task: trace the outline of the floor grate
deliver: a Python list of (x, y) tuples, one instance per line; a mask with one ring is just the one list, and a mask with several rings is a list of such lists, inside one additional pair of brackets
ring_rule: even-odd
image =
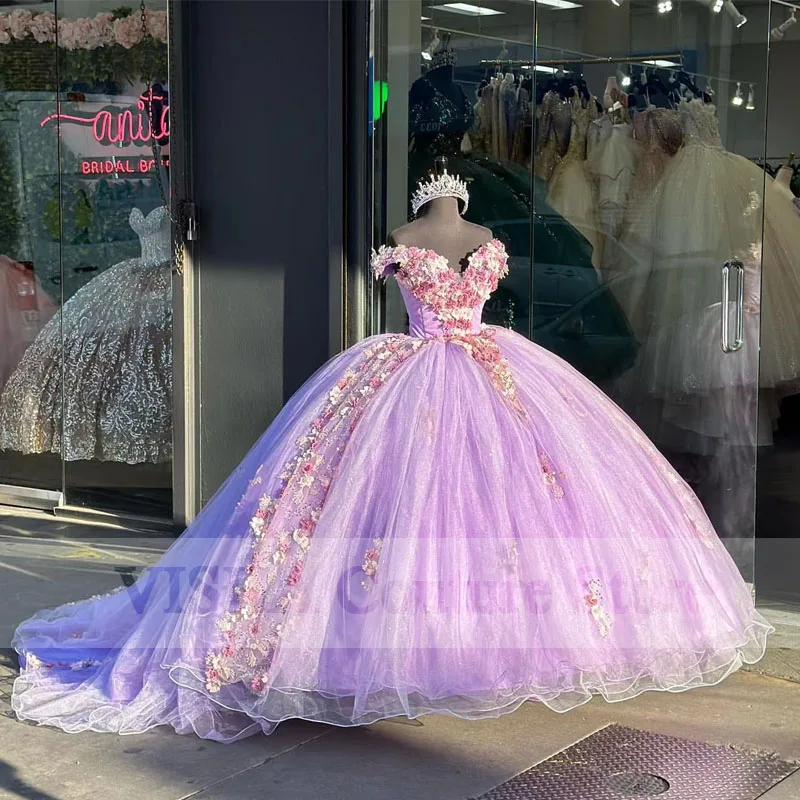
[(800, 768), (800, 764), (781, 760), (773, 754), (682, 739), (616, 725), (611, 725), (520, 774), (483, 795), (477, 800), (620, 800), (624, 798), (660, 798), (664, 800), (755, 800), (781, 780)]

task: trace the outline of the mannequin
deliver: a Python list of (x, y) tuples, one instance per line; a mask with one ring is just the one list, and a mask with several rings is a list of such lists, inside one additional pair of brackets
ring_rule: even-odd
[[(466, 266), (469, 255), (481, 246), (493, 239), (492, 231), (488, 228), (464, 220), (460, 214), (459, 199), (453, 196), (435, 197), (420, 208), (416, 219), (390, 233), (389, 241), (392, 246), (399, 245), (429, 249), (446, 258), (453, 272), (461, 272)], [(440, 176), (446, 168), (446, 159), (440, 157), (436, 162), (436, 176)]]

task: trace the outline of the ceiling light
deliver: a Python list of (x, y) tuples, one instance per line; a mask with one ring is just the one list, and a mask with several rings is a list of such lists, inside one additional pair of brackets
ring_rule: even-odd
[(659, 59), (654, 60), (650, 60), (644, 61), (641, 63), (651, 66), (668, 68), (673, 67), (678, 67), (682, 66), (678, 63), (671, 61)]
[(425, 50), (424, 50), (420, 52), (423, 59), (423, 60), (427, 61), (431, 61), (432, 57), (431, 53)]
[(617, 7), (620, 7), (622, 4), (622, 0), (611, 0), (612, 4)]
[(731, 100), (731, 104), (736, 107), (743, 105), (744, 101), (741, 90), (741, 86), (740, 82), (737, 82), (735, 92)]
[(454, 2), (435, 7), (439, 10), (444, 10), (470, 16), (487, 16), (504, 14), (505, 12), (461, 2)]
[(426, 16), (422, 15), (420, 19), (422, 20), (420, 21), (427, 21), (431, 19), (431, 17)]
[(781, 24), (771, 30), (771, 36), (773, 40), (780, 41), (784, 39), (787, 29), (797, 22), (795, 9), (793, 8), (789, 17)]
[(731, 17), (736, 28), (740, 28), (747, 22), (747, 18), (740, 13), (732, 1), (733, 0), (724, 0), (723, 6), (725, 10)]
[(543, 5), (558, 10), (564, 10), (583, 7), (580, 3), (573, 2), (570, 0), (535, 0), (539, 5)]
[(713, 4), (711, 8), (712, 8), (713, 13), (720, 13), (723, 7), (723, 0), (713, 0)]
[(755, 110), (754, 95), (754, 85), (750, 82), (747, 100), (745, 108), (750, 111)]
[(672, 0), (659, 0), (657, 4), (657, 9), (659, 14), (664, 14), (668, 13), (673, 10), (673, 5)]

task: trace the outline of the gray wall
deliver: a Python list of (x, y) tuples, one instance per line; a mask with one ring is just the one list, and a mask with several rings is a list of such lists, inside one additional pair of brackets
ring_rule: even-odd
[(199, 496), (205, 503), (268, 425), (288, 397), (329, 355), (331, 337), (329, 267), (336, 218), (328, 212), (336, 197), (336, 154), (331, 155), (329, 117), (329, 4), (324, 0), (199, 0), (192, 5), (192, 170), (199, 222), (199, 240), (196, 248), (199, 358)]

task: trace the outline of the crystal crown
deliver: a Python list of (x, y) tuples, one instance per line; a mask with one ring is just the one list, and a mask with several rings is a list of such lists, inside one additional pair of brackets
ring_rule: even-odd
[(455, 197), (463, 201), (461, 212), (462, 216), (466, 212), (469, 200), (469, 195), (466, 183), (457, 176), (451, 175), (445, 170), (437, 177), (432, 176), (427, 180), (420, 180), (412, 197), (411, 205), (414, 216), (422, 206), (434, 199), (441, 197)]

